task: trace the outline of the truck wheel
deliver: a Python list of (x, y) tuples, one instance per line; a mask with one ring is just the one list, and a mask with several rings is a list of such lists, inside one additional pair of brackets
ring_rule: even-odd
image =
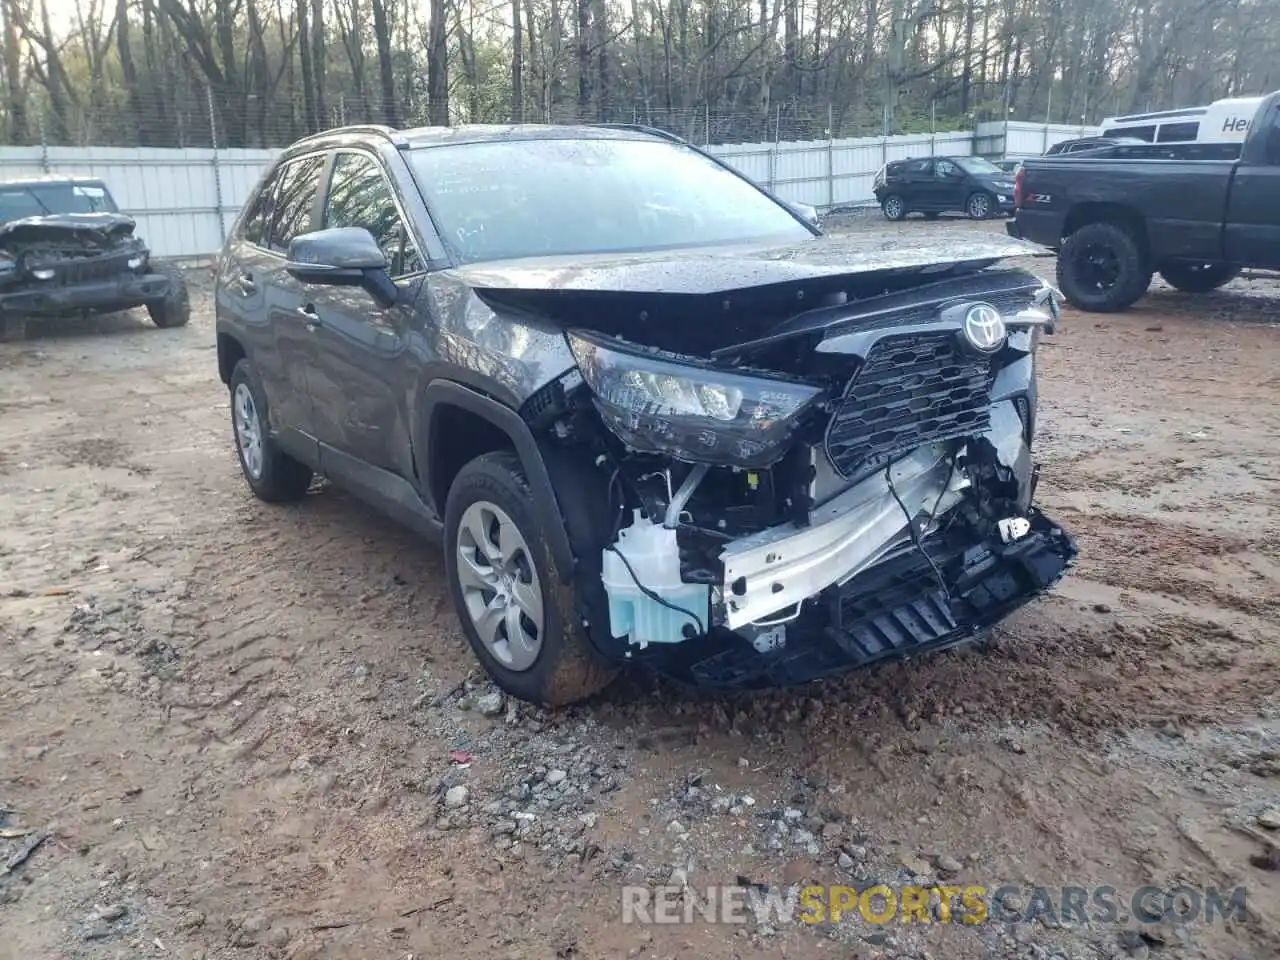
[(882, 213), (887, 220), (896, 222), (904, 219), (907, 214), (907, 208), (904, 199), (897, 194), (892, 194), (884, 198), (881, 204)]
[(561, 706), (582, 700), (604, 688), (618, 671), (596, 653), (584, 628), (574, 585), (562, 583), (518, 455), (510, 451), (496, 451), (477, 457), (464, 466), (451, 485), (445, 507), (445, 561), (450, 592), (466, 638), (491, 679), (506, 692), (519, 699), (548, 706)]
[(258, 384), (256, 372), (248, 359), (241, 359), (234, 368), (229, 386), (236, 452), (246, 481), (255, 495), (265, 502), (287, 502), (300, 500), (307, 493), (312, 477), (313, 470), (281, 451), (270, 434), (268, 412), (265, 397)]
[(21, 315), (0, 315), (0, 342), (15, 341), (24, 339), (26, 335), (26, 317)]
[(149, 315), (158, 328), (170, 328), (184, 326), (190, 321), (190, 305), (189, 294), (183, 274), (176, 267), (167, 264), (156, 267), (157, 272), (167, 275), (169, 279), (169, 290), (163, 299), (146, 303)]
[(1205, 264), (1171, 263), (1162, 266), (1159, 271), (1161, 277), (1177, 290), (1189, 293), (1205, 293), (1219, 288), (1239, 276), (1241, 268), (1225, 264)]
[(1057, 284), (1069, 302), (1086, 311), (1107, 313), (1125, 310), (1144, 295), (1152, 279), (1152, 270), (1146, 265), (1138, 242), (1124, 226), (1108, 222), (1094, 222), (1083, 226), (1064, 241), (1059, 254), (1057, 266)]
[(995, 207), (993, 197), (985, 192), (979, 191), (970, 195), (966, 202), (965, 211), (969, 218), (975, 220), (985, 220), (990, 218)]

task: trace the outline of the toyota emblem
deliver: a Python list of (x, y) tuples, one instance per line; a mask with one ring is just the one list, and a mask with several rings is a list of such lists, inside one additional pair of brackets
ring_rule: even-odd
[(1005, 324), (998, 310), (990, 304), (980, 303), (969, 307), (965, 313), (963, 325), (964, 334), (969, 343), (978, 351), (988, 353), (998, 350), (1005, 342), (1007, 333)]

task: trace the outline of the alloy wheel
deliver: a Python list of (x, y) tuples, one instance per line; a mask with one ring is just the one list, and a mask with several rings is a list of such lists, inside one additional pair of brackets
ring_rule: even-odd
[(239, 383), (236, 388), (233, 398), (233, 421), (236, 438), (243, 464), (247, 473), (255, 480), (261, 479), (264, 461), (263, 456), (263, 438), (261, 421), (252, 392), (246, 383)]
[(487, 501), (477, 501), (467, 508), (460, 519), (455, 547), (459, 582), (467, 613), (480, 639), (493, 657), (506, 668), (515, 671), (525, 671), (534, 664), (541, 649), (544, 632), (543, 594), (527, 541), (511, 517), (499, 507)]

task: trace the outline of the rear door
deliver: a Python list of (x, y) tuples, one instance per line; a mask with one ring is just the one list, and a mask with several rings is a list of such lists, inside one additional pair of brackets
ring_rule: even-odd
[(256, 266), (255, 280), (265, 289), (265, 308), (272, 327), (281, 369), (280, 396), (273, 411), (273, 421), (312, 437), (315, 433), (308, 383), (308, 368), (315, 363), (314, 343), (308, 330), (303, 285), (284, 269), (289, 242), (295, 237), (312, 229), (326, 154), (317, 153), (289, 161), (282, 165), (274, 212)]
[(1254, 131), (1246, 143), (1242, 160), (1236, 167), (1228, 198), (1224, 231), (1225, 256), (1229, 262), (1247, 266), (1280, 268), (1280, 96), (1274, 96), (1264, 114), (1261, 127)]
[(308, 374), (317, 435), (326, 472), (336, 475), (352, 468), (351, 458), (360, 463), (391, 471), (409, 480), (413, 467), (404, 397), (400, 396), (407, 340), (414, 318), (413, 308), (426, 267), (421, 248), (380, 158), (371, 151), (351, 149), (336, 153), (321, 219), (322, 227), (361, 227), (370, 231), (387, 258), (390, 273), (402, 292), (399, 304), (385, 309), (361, 288), (305, 285), (303, 309), (313, 311), (316, 319), (312, 337), (316, 359)]
[(266, 247), (275, 212), (283, 168), (277, 168), (261, 182), (257, 193), (236, 225), (219, 261), (219, 274), (215, 297), (215, 309), (220, 319), (230, 323), (257, 372), (260, 385), (265, 394), (270, 428), (278, 433), (284, 422), (296, 427), (296, 412), (291, 409), (298, 401), (277, 348), (275, 333), (267, 307), (269, 290), (277, 260)]

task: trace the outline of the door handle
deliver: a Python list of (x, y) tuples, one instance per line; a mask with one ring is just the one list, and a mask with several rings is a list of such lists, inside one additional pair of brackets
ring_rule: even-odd
[(314, 331), (321, 326), (320, 321), (313, 305), (308, 304), (296, 308), (297, 313), (304, 319), (306, 327), (308, 331)]

